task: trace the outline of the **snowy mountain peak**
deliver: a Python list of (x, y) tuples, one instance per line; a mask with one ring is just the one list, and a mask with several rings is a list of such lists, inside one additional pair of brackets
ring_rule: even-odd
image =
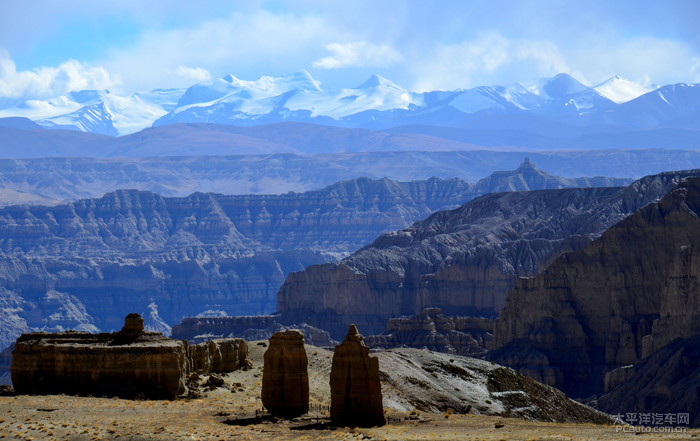
[(618, 75), (616, 75), (592, 88), (603, 96), (617, 103), (623, 103), (629, 101), (653, 90), (653, 87), (647, 87), (629, 80)]
[(529, 83), (523, 83), (523, 86), (531, 93), (545, 99), (559, 99), (585, 91), (585, 90), (590, 89), (568, 74), (562, 73), (553, 77), (540, 79)]
[(404, 90), (398, 86), (394, 83), (387, 79), (377, 74), (372, 75), (364, 82), (355, 88), (358, 89), (366, 89), (378, 87), (382, 86), (384, 87), (388, 87), (400, 90)]
[(229, 83), (237, 83), (239, 82), (238, 78), (237, 78), (231, 74), (228, 74), (221, 78), (222, 81)]

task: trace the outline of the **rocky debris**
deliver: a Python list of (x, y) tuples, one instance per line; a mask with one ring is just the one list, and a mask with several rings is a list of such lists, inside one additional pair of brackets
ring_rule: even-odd
[(365, 343), (375, 349), (387, 349), (395, 347), (412, 347), (453, 354), (476, 356), (483, 356), (489, 348), (492, 340), (493, 320), (485, 318), (477, 318), (454, 316), (449, 317), (443, 314), (441, 308), (426, 308), (416, 315), (390, 319), (387, 324), (387, 329), (383, 334), (364, 337)]
[(309, 409), (309, 392), (308, 361), (304, 346), (304, 335), (300, 332), (293, 329), (276, 333), (269, 338), (269, 346), (265, 352), (261, 396), (263, 404), (270, 413), (286, 417), (295, 417), (305, 414)]
[(204, 386), (209, 387), (211, 391), (212, 390), (213, 390), (220, 387), (225, 387), (225, 380), (219, 375), (212, 373), (208, 375), (208, 377), (204, 384)]
[(86, 395), (159, 398), (174, 399), (186, 391), (186, 382), (193, 366), (206, 370), (235, 370), (241, 366), (248, 352), (246, 342), (234, 339), (218, 341), (203, 345), (214, 350), (206, 353), (197, 349), (192, 351), (187, 342), (168, 338), (159, 333), (143, 331), (143, 319), (137, 314), (128, 314), (121, 332), (94, 334), (71, 331), (56, 333), (26, 333), (17, 339), (12, 357), (11, 372), (12, 382), (17, 393), (24, 394), (60, 393)]
[(386, 424), (383, 410), (381, 385), (379, 375), (379, 360), (375, 357), (369, 357), (369, 348), (363, 343), (363, 337), (358, 331), (356, 326), (351, 324), (342, 344), (336, 346), (333, 358), (330, 378), (331, 396), (331, 406), (330, 411), (332, 423), (336, 425), (359, 426), (363, 427), (380, 426)]
[[(646, 206), (609, 229), (599, 238), (581, 250), (563, 255), (537, 277), (520, 279), (509, 295), (507, 304), (496, 323), (494, 341), (497, 348), (488, 358), (520, 369), (524, 366), (536, 367), (523, 356), (539, 358), (537, 378), (551, 376), (555, 385), (571, 395), (581, 397), (603, 393), (606, 374), (622, 367), (637, 364), (672, 340), (697, 334), (700, 311), (696, 281), (700, 243), (700, 178), (688, 178), (680, 183), (659, 201)], [(610, 387), (620, 380), (612, 372), (608, 377)]]
[[(700, 427), (700, 334), (692, 338), (674, 340), (634, 367), (625, 368), (626, 372), (617, 384), (610, 383), (611, 389), (597, 400), (597, 407), (606, 412), (617, 415), (638, 414), (656, 414), (671, 415), (677, 418), (677, 414), (689, 414), (688, 422), (691, 426)], [(667, 420), (663, 423), (670, 426), (682, 426), (686, 424), (674, 424)]]

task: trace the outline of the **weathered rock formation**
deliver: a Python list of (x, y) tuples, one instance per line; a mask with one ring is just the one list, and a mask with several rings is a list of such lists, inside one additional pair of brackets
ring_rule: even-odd
[[(605, 374), (621, 367), (636, 364), (676, 338), (698, 335), (700, 318), (697, 265), (700, 246), (700, 178), (689, 178), (679, 184), (662, 199), (643, 208), (606, 231), (602, 236), (581, 250), (563, 255), (537, 277), (520, 279), (512, 291), (495, 327), (494, 343), (498, 349), (489, 358), (514, 367), (525, 373), (535, 373), (535, 378), (549, 377), (555, 386), (574, 396), (584, 397), (603, 392)], [(619, 372), (608, 376), (609, 387), (624, 379)]]
[(495, 317), (505, 303), (506, 294), (519, 277), (532, 277), (565, 252), (581, 249), (615, 223), (662, 196), (682, 178), (700, 174), (696, 171), (666, 173), (645, 178), (625, 188), (566, 189), (492, 194), (475, 199), (454, 210), (439, 212), (405, 229), (384, 234), (371, 244), (339, 262), (311, 266), (303, 271), (290, 274), (278, 294), (278, 309), (285, 323), (307, 323), (330, 331), (333, 338), (339, 338), (349, 323), (356, 323), (374, 334), (382, 332), (388, 318), (414, 314), (427, 307), (438, 307), (451, 315)]
[(188, 345), (188, 358), (190, 363), (189, 367), (190, 371), (209, 373), (209, 372), (218, 373), (229, 372), (237, 370), (246, 366), (246, 361), (248, 353), (247, 343), (244, 340), (236, 338), (215, 339), (192, 345)]
[(366, 344), (376, 349), (386, 349), (398, 347), (410, 347), (454, 354), (474, 356), (483, 356), (491, 346), (493, 328), (493, 320), (484, 318), (477, 318), (454, 316), (449, 317), (443, 314), (440, 308), (426, 308), (417, 315), (390, 319), (387, 324), (386, 331), (380, 335), (365, 336), (364, 340)]
[(381, 387), (379, 376), (379, 362), (377, 358), (369, 356), (369, 348), (364, 344), (362, 335), (358, 331), (355, 325), (350, 325), (348, 332), (342, 344), (336, 346), (333, 358), (330, 380), (331, 396), (331, 420), (333, 424), (340, 425), (368, 427), (385, 425), (386, 421), (383, 410)]
[(189, 373), (196, 369), (204, 372), (234, 370), (240, 367), (248, 352), (246, 343), (241, 340), (230, 340), (211, 342), (202, 350), (197, 346), (191, 347), (184, 341), (170, 339), (159, 333), (144, 331), (142, 318), (137, 314), (129, 314), (121, 331), (114, 333), (91, 334), (72, 331), (60, 333), (27, 333), (17, 339), (12, 356), (11, 373), (14, 388), (19, 393), (31, 394), (60, 393), (132, 397), (137, 396), (172, 399), (185, 392), (185, 383)]
[[(226, 315), (250, 315), (272, 313), (277, 307), (277, 291), (289, 272), (298, 271), (310, 265), (332, 261), (364, 245), (385, 231), (401, 228), (439, 209), (453, 207), (492, 189), (522, 189), (600, 185), (618, 181), (602, 179), (564, 179), (548, 175), (527, 162), (515, 171), (502, 172), (474, 186), (458, 179), (399, 182), (386, 179), (374, 180), (363, 178), (338, 183), (316, 191), (270, 195), (227, 196), (200, 192), (186, 197), (165, 197), (145, 191), (120, 190), (96, 199), (86, 199), (54, 207), (11, 206), (0, 211), (0, 350), (23, 332), (75, 330), (91, 332), (117, 330), (121, 325), (118, 318), (134, 310), (146, 317), (146, 328), (168, 333), (168, 327), (183, 318), (209, 311)], [(380, 319), (376, 332), (382, 332), (386, 318)], [(285, 323), (310, 323), (303, 319)]]
[(263, 379), (261, 396), (263, 404), (270, 413), (287, 417), (296, 417), (308, 412), (309, 402), (308, 360), (304, 347), (304, 337), (301, 332), (292, 330), (275, 333), (269, 340), (269, 346), (264, 355)]

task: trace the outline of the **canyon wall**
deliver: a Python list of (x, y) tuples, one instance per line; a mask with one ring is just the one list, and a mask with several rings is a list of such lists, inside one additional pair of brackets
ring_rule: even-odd
[(498, 349), (490, 355), (491, 359), (507, 364), (537, 377), (548, 377), (550, 382), (573, 396), (584, 397), (603, 392), (605, 375), (619, 368), (638, 363), (673, 340), (697, 335), (700, 330), (700, 309), (698, 305), (697, 266), (700, 243), (700, 179), (692, 178), (682, 182), (659, 201), (646, 206), (609, 229), (599, 238), (581, 250), (563, 255), (537, 277), (521, 278), (511, 292), (496, 324), (494, 344)]
[(388, 318), (414, 314), (427, 307), (439, 307), (448, 315), (495, 317), (504, 306), (507, 292), (519, 278), (535, 276), (563, 253), (583, 248), (608, 228), (640, 208), (656, 200), (686, 176), (698, 175), (698, 171), (665, 173), (644, 178), (625, 188), (564, 189), (490, 194), (473, 200), (454, 210), (438, 212), (408, 228), (383, 234), (372, 243), (339, 262), (312, 266), (288, 276), (278, 294), (278, 310), (287, 322), (304, 322), (330, 331), (334, 338), (340, 338), (349, 323), (355, 323), (374, 334), (382, 332)]

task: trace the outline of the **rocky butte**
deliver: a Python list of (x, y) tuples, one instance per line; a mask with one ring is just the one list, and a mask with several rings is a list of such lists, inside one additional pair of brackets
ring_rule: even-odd
[(238, 339), (218, 340), (191, 346), (186, 342), (168, 338), (159, 333), (144, 331), (142, 318), (137, 314), (128, 314), (121, 332), (94, 334), (71, 331), (60, 333), (27, 333), (18, 338), (13, 353), (11, 368), (12, 381), (16, 392), (22, 394), (46, 394), (59, 393), (84, 395), (161, 398), (174, 399), (186, 391), (186, 379), (191, 372), (200, 371), (205, 373), (236, 370), (244, 365), (248, 352), (246, 341)]
[(276, 333), (269, 340), (269, 346), (264, 355), (263, 379), (261, 396), (263, 404), (268, 411), (274, 415), (289, 417), (296, 417), (308, 412), (309, 404), (308, 360), (304, 345), (304, 335), (295, 329)]
[(337, 425), (358, 426), (363, 427), (380, 426), (386, 424), (383, 410), (381, 386), (379, 376), (379, 359), (369, 356), (369, 348), (363, 343), (363, 337), (358, 331), (356, 325), (350, 325), (348, 332), (342, 344), (336, 346), (333, 358), (330, 378), (331, 400), (331, 422)]

